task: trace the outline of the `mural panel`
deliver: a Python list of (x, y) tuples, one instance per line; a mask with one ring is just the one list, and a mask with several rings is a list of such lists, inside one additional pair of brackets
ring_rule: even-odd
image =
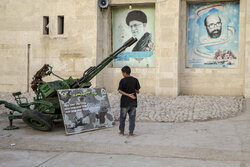
[(238, 49), (239, 43), (238, 39), (239, 25), (239, 2), (226, 2), (222, 3), (211, 3), (193, 4), (189, 4), (188, 13), (187, 48), (186, 67), (206, 67), (231, 68), (236, 68), (238, 64)]
[(137, 42), (127, 49), (122, 53), (118, 55), (117, 59), (114, 60), (113, 65), (115, 67), (122, 67), (126, 65), (133, 67), (155, 67), (154, 52), (154, 7), (133, 7), (133, 9), (130, 9), (126, 6), (122, 7), (112, 7), (112, 19), (113, 41), (113, 50), (117, 49), (126, 41), (133, 36), (137, 38), (139, 42)]
[(85, 89), (81, 88), (81, 89), (58, 90), (58, 94), (61, 110), (63, 117), (65, 129), (66, 134), (73, 134), (80, 133), (86, 131), (102, 128), (112, 127), (114, 123), (114, 118), (111, 112), (110, 105), (108, 99), (106, 90), (103, 88), (91, 88)]

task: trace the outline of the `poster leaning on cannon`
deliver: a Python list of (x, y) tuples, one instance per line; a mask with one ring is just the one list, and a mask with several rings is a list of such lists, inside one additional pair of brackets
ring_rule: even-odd
[(238, 57), (239, 35), (239, 2), (224, 2), (220, 3), (211, 3), (189, 4), (188, 12), (187, 41), (187, 48), (186, 67), (206, 67), (229, 68), (237, 68), (239, 56)]
[(58, 95), (61, 109), (63, 117), (66, 135), (75, 134), (96, 129), (112, 127), (114, 123), (114, 118), (111, 112), (110, 106), (105, 88), (90, 88), (86, 89), (82, 88), (80, 89), (76, 89), (58, 90)]

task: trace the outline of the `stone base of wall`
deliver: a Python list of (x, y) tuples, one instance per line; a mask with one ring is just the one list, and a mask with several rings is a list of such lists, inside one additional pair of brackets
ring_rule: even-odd
[[(236, 97), (210, 96), (179, 96), (175, 98), (165, 97), (157, 97), (153, 95), (149, 94), (138, 94), (138, 100), (137, 115), (136, 117), (137, 121), (146, 121), (169, 122), (174, 122), (197, 121), (203, 121), (215, 119), (223, 119), (235, 116), (242, 112), (244, 98), (241, 96)], [(109, 93), (108, 96), (111, 107), (111, 111), (113, 112), (114, 116), (117, 121), (119, 120), (120, 108), (120, 94), (116, 93)], [(0, 92), (0, 100), (4, 100), (15, 103), (14, 99), (10, 93), (6, 93)], [(7, 113), (10, 111), (2, 105), (0, 107), (0, 114)], [(23, 95), (29, 99), (29, 101), (32, 101), (34, 94), (23, 93)]]

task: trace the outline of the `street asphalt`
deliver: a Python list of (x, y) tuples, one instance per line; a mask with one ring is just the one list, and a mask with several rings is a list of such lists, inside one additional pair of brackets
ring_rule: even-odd
[[(114, 167), (112, 166), (121, 167), (181, 167), (250, 167), (250, 99), (246, 99), (244, 110), (241, 114), (235, 117), (223, 120), (214, 120), (202, 122), (169, 123), (145, 122), (136, 122), (136, 137), (118, 136), (118, 123), (112, 128), (97, 130), (69, 136), (65, 135), (63, 124), (59, 123), (55, 126), (54, 130), (50, 132), (43, 132), (35, 130), (29, 127), (21, 120), (14, 121), (14, 124), (21, 128), (17, 130), (9, 131), (1, 130), (9, 124), (6, 115), (0, 115), (0, 167), (60, 167)], [(128, 122), (125, 127), (128, 129)]]

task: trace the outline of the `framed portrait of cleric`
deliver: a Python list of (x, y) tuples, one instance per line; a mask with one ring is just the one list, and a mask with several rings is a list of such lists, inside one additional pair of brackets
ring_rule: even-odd
[(189, 4), (188, 7), (187, 40), (187, 44), (186, 67), (200, 68), (204, 67), (219, 68), (237, 68), (238, 64), (239, 29), (239, 2), (224, 2), (220, 3), (211, 3)]
[(128, 6), (120, 6), (116, 7), (112, 7), (112, 30), (113, 50), (117, 49), (127, 40), (132, 37), (138, 38), (138, 41), (130, 47), (116, 57), (118, 58), (113, 61), (113, 67), (122, 67), (126, 65), (133, 67), (155, 67), (154, 50), (155, 43), (154, 40), (154, 34), (155, 28), (154, 30), (155, 20), (155, 11), (154, 6), (133, 6), (131, 10)]

